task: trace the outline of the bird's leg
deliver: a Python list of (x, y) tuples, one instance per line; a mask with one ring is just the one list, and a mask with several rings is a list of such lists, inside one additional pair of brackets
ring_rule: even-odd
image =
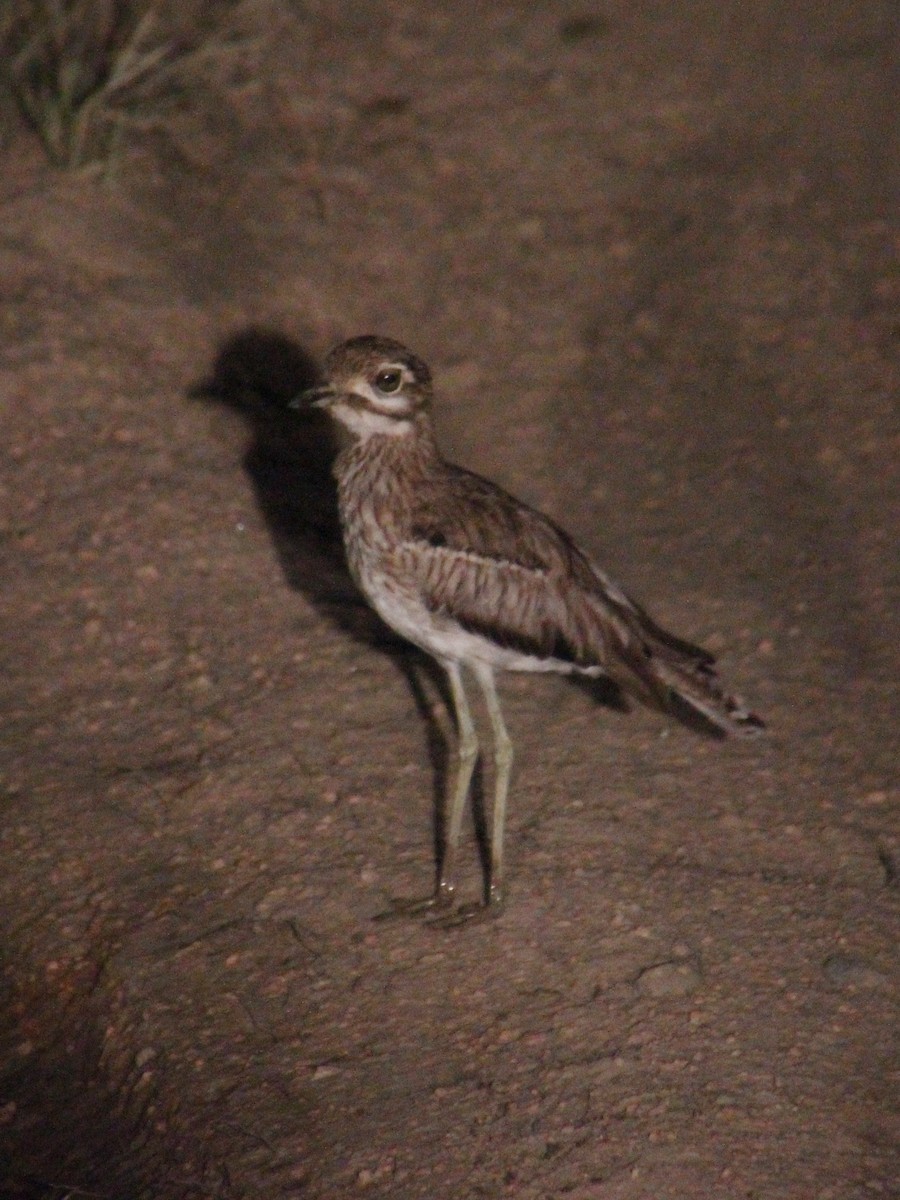
[[(429, 921), (429, 928), (451, 929), (495, 915), (503, 909), (503, 851), (507, 796), (513, 758), (512, 744), (504, 723), (492, 670), (488, 665), (476, 664), (473, 669), (484, 695), (493, 730), (495, 747), (495, 790), (492, 826), (489, 875), (487, 883), (487, 903), (474, 903), (463, 905), (448, 913)], [(451, 812), (451, 824), (445, 868), (453, 862), (450, 846), (455, 850), (453, 816)], [(459, 802), (459, 820), (466, 791), (458, 792), (454, 795), (454, 803)], [(448, 873), (442, 877), (441, 887), (446, 886), (444, 880), (450, 881), (448, 895), (452, 897), (452, 876)], [(466, 778), (466, 790), (471, 772), (470, 766)], [(461, 769), (463, 760), (461, 743)]]
[(503, 898), (504, 839), (508, 790), (513, 760), (513, 748), (503, 718), (492, 669), (486, 664), (479, 664), (473, 669), (483, 692), (494, 736), (495, 758), (495, 785), (494, 806), (491, 836), (490, 873), (488, 884), (488, 905), (493, 908), (502, 907)]
[[(445, 660), (444, 665), (450, 685), (458, 737), (457, 754), (457, 766), (449, 812), (448, 828), (435, 891), (424, 899), (393, 899), (389, 909), (376, 915), (376, 921), (396, 917), (417, 915), (431, 909), (445, 910), (452, 907), (456, 889), (455, 870), (464, 810), (479, 750), (476, 732), (458, 664)], [(452, 914), (447, 921), (453, 921)]]
[(452, 904), (456, 886), (455, 877), (456, 862), (464, 810), (478, 753), (477, 735), (463, 684), (460, 667), (454, 661), (445, 664), (450, 684), (458, 733), (457, 768), (449, 814), (449, 820), (445, 848), (439, 872), (436, 899), (439, 906), (444, 907)]

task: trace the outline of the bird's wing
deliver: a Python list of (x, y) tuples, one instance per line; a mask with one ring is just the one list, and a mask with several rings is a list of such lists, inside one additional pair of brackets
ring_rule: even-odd
[(595, 655), (589, 653), (586, 638), (578, 636), (570, 605), (566, 604), (560, 581), (541, 568), (483, 554), (420, 542), (406, 542), (398, 551), (407, 556), (403, 568), (415, 574), (423, 600), (430, 611), (450, 616), (469, 631), (481, 633), (505, 647), (542, 658), (553, 658), (583, 666), (597, 665)]
[(436, 505), (424, 497), (399, 553), (404, 556), (403, 571), (415, 575), (425, 604), (432, 612), (448, 614), (466, 630), (483, 635), (502, 646), (540, 659), (552, 659), (579, 669), (599, 669), (648, 702), (660, 704), (660, 688), (650, 663), (651, 651), (642, 627), (642, 611), (610, 579), (595, 570), (564, 531), (540, 513), (524, 505), (480, 477), (456, 469), (453, 481), (459, 493), (452, 503)]
[(451, 464), (442, 464), (443, 471), (427, 482), (411, 512), (410, 538), (440, 548), (446, 548), (534, 570), (550, 572), (571, 569), (573, 558), (586, 561), (567, 534), (542, 513), (516, 499), (501, 488), (478, 475)]
[(442, 488), (439, 495), (447, 503), (436, 504), (424, 497), (400, 552), (406, 560), (403, 569), (416, 577), (425, 603), (432, 612), (449, 614), (464, 628), (524, 654), (570, 664), (576, 669), (599, 669), (641, 700), (686, 718), (692, 714), (710, 729), (749, 737), (759, 732), (763, 723), (737, 699), (724, 692), (716, 674), (713, 654), (662, 629), (638, 604), (586, 558), (567, 534), (550, 520), (479, 477), (454, 467), (453, 488)]

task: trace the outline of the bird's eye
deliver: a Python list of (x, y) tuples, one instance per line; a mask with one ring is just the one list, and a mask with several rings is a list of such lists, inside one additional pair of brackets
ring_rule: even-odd
[(378, 390), (384, 394), (389, 394), (398, 391), (402, 382), (402, 372), (397, 368), (387, 368), (378, 372), (375, 382)]

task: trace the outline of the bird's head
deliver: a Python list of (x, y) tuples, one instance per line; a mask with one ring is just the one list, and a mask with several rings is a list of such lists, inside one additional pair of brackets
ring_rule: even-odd
[(418, 417), (429, 409), (432, 397), (431, 374), (426, 364), (397, 341), (366, 334), (349, 340), (335, 347), (326, 358), (324, 368), (326, 383), (303, 394), (292, 404), (299, 408), (307, 405), (327, 411), (356, 437), (361, 439), (376, 435), (400, 436), (411, 431)]

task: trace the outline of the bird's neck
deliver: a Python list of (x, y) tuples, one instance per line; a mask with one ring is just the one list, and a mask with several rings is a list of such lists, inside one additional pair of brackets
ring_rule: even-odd
[(397, 533), (407, 521), (426, 481), (440, 474), (444, 464), (436, 444), (430, 420), (421, 413), (414, 421), (409, 432), (401, 435), (373, 435), (353, 442), (342, 450), (336, 459), (334, 470), (345, 528), (361, 518), (397, 526)]
[(363, 438), (355, 438), (341, 450), (335, 462), (335, 474), (339, 487), (349, 478), (366, 477), (369, 481), (397, 479), (412, 482), (419, 476), (432, 473), (442, 462), (430, 421), (423, 414), (410, 423), (408, 431), (401, 434), (372, 434)]

